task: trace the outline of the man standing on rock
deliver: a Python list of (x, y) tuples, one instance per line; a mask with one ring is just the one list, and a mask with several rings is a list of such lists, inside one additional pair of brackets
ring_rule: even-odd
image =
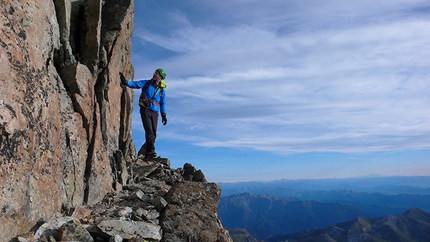
[(155, 70), (155, 71), (151, 80), (127, 81), (122, 73), (120, 73), (121, 84), (130, 88), (137, 89), (142, 89), (142, 91), (139, 99), (140, 113), (145, 133), (146, 142), (142, 147), (145, 154), (145, 159), (152, 159), (156, 157), (155, 146), (155, 142), (157, 130), (158, 118), (158, 113), (160, 110), (163, 125), (167, 124), (165, 100), (166, 100), (165, 93), (166, 84), (162, 81), (166, 78), (166, 73), (162, 68)]

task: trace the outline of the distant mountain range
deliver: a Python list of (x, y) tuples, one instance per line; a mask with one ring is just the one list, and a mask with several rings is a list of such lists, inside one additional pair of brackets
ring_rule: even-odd
[[(277, 235), (296, 234), (287, 236), (290, 242), (293, 238), (299, 241), (323, 241), (323, 237), (330, 241), (344, 241), (332, 239), (324, 229), (333, 229), (334, 224), (338, 224), (335, 230), (339, 233), (353, 233), (346, 227), (342, 227), (345, 221), (356, 221), (360, 224), (365, 222), (372, 226), (376, 223), (374, 218), (402, 221), (412, 214), (417, 214), (416, 221), (426, 221), (422, 214), (430, 211), (430, 176), (417, 176), (415, 177), (367, 177), (340, 179), (281, 180), (268, 182), (219, 183), (222, 190), (221, 198), (219, 202), (218, 214), (223, 226), (231, 231), (236, 228), (241, 228), (247, 230), (235, 230), (235, 242), (249, 242), (255, 239), (267, 240)], [(394, 238), (400, 233), (395, 230), (386, 229), (387, 234), (379, 234), (389, 238), (389, 233), (395, 233)], [(378, 232), (374, 234), (367, 231), (366, 239), (376, 237)], [(407, 238), (399, 241), (421, 241)], [(374, 231), (381, 231), (375, 224)], [(362, 241), (385, 241), (376, 239)], [(243, 232), (249, 230), (249, 235)], [(421, 222), (416, 223), (421, 226)], [(322, 237), (312, 237), (317, 235)]]
[[(378, 217), (386, 215), (397, 215), (407, 211), (407, 206), (414, 207), (428, 207), (430, 203), (430, 196), (414, 195), (382, 195), (377, 193), (371, 194), (348, 191), (332, 191), (325, 193), (314, 193), (328, 201), (327, 197), (334, 201), (338, 200), (343, 202), (324, 202), (313, 200), (302, 200), (292, 197), (284, 197), (245, 193), (232, 195), (227, 197), (222, 197), (219, 202), (218, 213), (220, 219), (224, 227), (228, 229), (237, 228), (244, 228), (248, 230), (250, 234), (260, 239), (267, 239), (279, 234), (288, 234), (312, 228), (322, 228), (333, 225), (359, 217)], [(360, 204), (356, 207), (354, 204)], [(401, 206), (397, 209), (395, 206)]]
[(390, 214), (393, 215), (397, 215), (402, 213), (408, 209), (416, 207), (426, 211), (430, 211), (430, 195), (409, 194), (387, 195), (379, 193), (355, 192), (357, 191), (345, 190), (319, 191), (313, 191), (300, 189), (278, 188), (271, 189), (266, 189), (267, 194), (277, 196), (285, 196), (294, 197), (301, 200), (313, 200), (326, 203), (336, 203), (349, 204), (364, 211), (368, 214), (373, 217), (381, 216)]
[(230, 196), (221, 198), (219, 203), (218, 214), (221, 221), (225, 228), (245, 228), (253, 235), (261, 239), (266, 239), (279, 234), (287, 234), (311, 228), (321, 228), (361, 216), (368, 216), (369, 214), (357, 208), (350, 205), (337, 203), (323, 203), (315, 201), (304, 201), (291, 197), (274, 197), (266, 195), (242, 194), (237, 194)]
[(298, 233), (282, 236), (276, 236), (266, 241), (273, 242), (285, 241), (292, 242), (311, 242), (318, 241), (322, 242), (327, 241), (335, 242), (350, 241), (370, 242), (383, 241), (416, 242), (426, 242), (430, 241), (430, 213), (417, 209), (410, 209), (401, 215), (395, 216), (387, 216), (376, 218), (363, 218), (359, 217), (349, 221), (321, 229), (310, 229)]
[(285, 179), (266, 182), (253, 181), (249, 182), (223, 183), (218, 183), (222, 189), (222, 196), (226, 196), (243, 193), (262, 194), (285, 196), (293, 196), (290, 191), (321, 191), (344, 190), (350, 190), (358, 192), (375, 193), (380, 193), (386, 195), (411, 194), (430, 195), (430, 176), (393, 176), (389, 177), (371, 177), (343, 178), (339, 179), (335, 178), (327, 179), (309, 179), (289, 180)]

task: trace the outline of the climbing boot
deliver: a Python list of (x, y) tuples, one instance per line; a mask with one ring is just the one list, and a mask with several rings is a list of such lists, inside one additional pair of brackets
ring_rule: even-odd
[(145, 156), (145, 160), (152, 160), (156, 158), (157, 154), (155, 151), (148, 151), (150, 152), (146, 152)]

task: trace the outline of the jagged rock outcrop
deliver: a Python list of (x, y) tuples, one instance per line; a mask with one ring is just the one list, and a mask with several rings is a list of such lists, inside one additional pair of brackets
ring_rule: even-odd
[(126, 90), (119, 85), (119, 70), (131, 78), (134, 72), (130, 62), (131, 38), (133, 30), (133, 1), (95, 0), (0, 0), (0, 108), (0, 227), (2, 241), (28, 229), (41, 219), (45, 220), (63, 208), (69, 208), (84, 204), (95, 204), (104, 198), (107, 193), (121, 188), (121, 170), (125, 161), (136, 156), (131, 136), (132, 91)]
[(79, 206), (61, 214), (57, 213), (46, 222), (40, 223), (27, 233), (15, 237), (13, 241), (148, 241), (179, 242), (232, 242), (228, 232), (222, 226), (216, 214), (220, 192), (218, 184), (191, 180), (189, 170), (195, 168), (190, 164), (185, 164), (184, 168), (170, 169), (170, 163), (168, 159), (159, 158), (154, 161), (145, 161), (138, 159), (128, 166), (130, 176), (128, 182), (119, 193), (108, 193), (102, 202), (89, 206)]
[(233, 229), (228, 229), (230, 235), (233, 241), (238, 242), (265, 242), (265, 241), (258, 239), (251, 235), (246, 229), (240, 228), (235, 228)]
[(168, 205), (162, 214), (161, 221), (164, 233), (163, 241), (167, 242), (192, 241), (198, 242), (199, 241), (214, 242), (231, 241), (227, 231), (223, 229), (222, 225), (217, 216), (217, 209), (221, 191), (217, 184), (210, 183), (182, 182), (174, 185), (166, 195), (166, 200)]

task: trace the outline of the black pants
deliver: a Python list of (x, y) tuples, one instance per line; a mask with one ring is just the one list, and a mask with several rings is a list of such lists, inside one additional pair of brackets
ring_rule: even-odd
[(147, 108), (140, 106), (140, 112), (143, 126), (145, 131), (146, 147), (145, 155), (150, 153), (155, 152), (155, 143), (157, 130), (158, 118), (158, 112), (154, 112)]

